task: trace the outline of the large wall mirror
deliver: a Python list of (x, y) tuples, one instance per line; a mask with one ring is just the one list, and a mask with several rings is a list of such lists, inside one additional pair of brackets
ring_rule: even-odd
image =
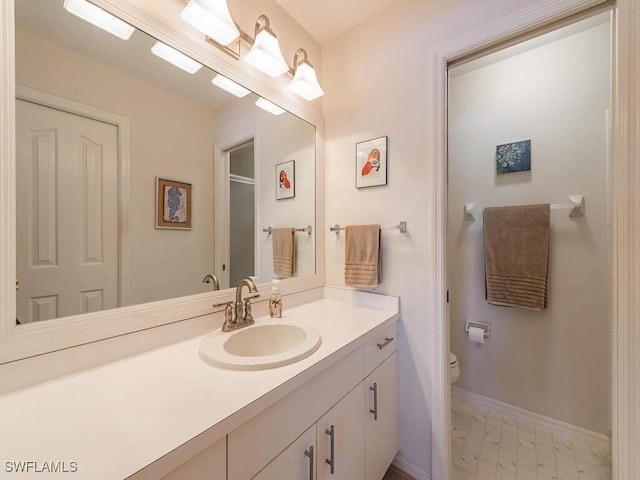
[[(172, 320), (204, 313), (196, 308), (189, 313), (179, 311), (191, 297), (199, 307), (210, 303), (217, 279), (223, 292), (242, 278), (255, 275), (259, 284), (278, 278), (316, 278), (316, 126), (289, 112), (272, 113), (255, 106), (260, 96), (252, 91), (240, 98), (212, 84), (217, 72), (205, 66), (189, 74), (151, 52), (157, 40), (137, 28), (128, 40), (120, 40), (64, 10), (62, 0), (15, 0), (15, 74), (16, 126), (15, 131), (16, 267), (16, 332), (36, 332), (39, 325), (79, 325), (85, 318), (96, 322), (123, 316), (116, 312), (107, 317), (105, 312), (138, 305), (143, 312), (148, 304), (171, 300)], [(274, 228), (294, 228), (295, 267), (289, 274), (274, 272)]]

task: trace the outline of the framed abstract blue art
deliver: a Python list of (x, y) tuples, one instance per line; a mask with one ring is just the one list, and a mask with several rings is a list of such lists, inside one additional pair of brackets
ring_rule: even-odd
[(531, 140), (525, 140), (496, 146), (496, 171), (498, 175), (502, 174), (531, 171)]

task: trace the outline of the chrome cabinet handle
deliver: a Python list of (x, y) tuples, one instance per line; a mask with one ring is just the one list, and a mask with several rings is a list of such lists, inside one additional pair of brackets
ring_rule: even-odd
[(370, 391), (372, 391), (374, 395), (374, 405), (373, 409), (370, 409), (370, 414), (371, 412), (374, 416), (374, 420), (377, 421), (377, 409), (378, 411), (377, 404), (377, 383), (373, 383), (373, 387), (369, 387)]
[(330, 466), (330, 474), (334, 474), (335, 465), (334, 464), (334, 444), (335, 438), (334, 431), (334, 427), (333, 424), (330, 428), (325, 431), (326, 434), (330, 436), (330, 459), (326, 459), (326, 463)]
[(313, 457), (314, 453), (314, 447), (310, 445), (309, 451), (305, 450), (305, 455), (309, 457), (310, 461), (309, 462), (309, 480), (313, 480), (314, 461)]
[(392, 337), (385, 337), (385, 342), (381, 343), (382, 344), (378, 343), (377, 346), (380, 350), (382, 349), (392, 342), (395, 339)]

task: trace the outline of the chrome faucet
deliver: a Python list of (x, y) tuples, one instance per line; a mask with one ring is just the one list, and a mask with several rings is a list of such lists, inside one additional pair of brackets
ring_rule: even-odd
[(219, 281), (216, 275), (214, 274), (208, 274), (203, 278), (202, 283), (213, 283), (214, 291), (216, 291), (220, 289)]
[[(235, 303), (235, 311), (236, 323), (242, 323), (238, 328), (242, 326), (253, 324), (254, 320), (251, 311), (251, 307), (250, 300), (259, 297), (257, 288), (253, 280), (248, 278), (246, 278), (239, 281), (236, 288)], [(255, 294), (247, 297), (242, 301), (242, 290), (246, 285), (250, 292)]]
[[(235, 302), (231, 301), (212, 305), (215, 307), (225, 306), (225, 321), (222, 327), (222, 332), (228, 332), (253, 324), (254, 320), (251, 311), (251, 305), (250, 300), (259, 297), (257, 288), (253, 280), (247, 278), (240, 281), (237, 285), (236, 289)], [(250, 293), (254, 294), (242, 299), (242, 292), (244, 285), (248, 288)]]

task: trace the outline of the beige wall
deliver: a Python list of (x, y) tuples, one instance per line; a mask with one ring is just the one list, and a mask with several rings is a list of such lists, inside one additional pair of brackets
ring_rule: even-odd
[[(203, 291), (202, 277), (213, 270), (213, 155), (214, 111), (171, 92), (76, 54), (18, 29), (17, 36), (16, 73), (17, 83), (127, 117), (130, 121), (131, 142), (130, 157), (131, 199), (131, 302), (135, 304), (161, 299), (178, 297)], [(155, 176), (192, 183), (193, 230), (188, 231), (175, 231), (155, 228)]]
[[(435, 210), (432, 179), (434, 134), (428, 119), (434, 100), (431, 48), (534, 3), (530, 0), (494, 0), (480, 2), (469, 0), (419, 2), (406, 0), (386, 10), (359, 27), (323, 46), (322, 59), (323, 73), (321, 82), (326, 92), (323, 102), (325, 121), (325, 220), (327, 225), (368, 222), (391, 224), (406, 219), (409, 231), (404, 235), (392, 230), (383, 232), (383, 282), (377, 291), (401, 297), (401, 323), (399, 353), (400, 456), (416, 468), (415, 475), (426, 476), (431, 470), (431, 431), (430, 380), (433, 374), (429, 360), (432, 328), (432, 283), (434, 235), (429, 229)], [(388, 186), (359, 190), (355, 188), (354, 143), (381, 135), (389, 136)], [(326, 284), (343, 285), (343, 236), (337, 238), (326, 230)]]
[[(470, 70), (467, 64), (452, 70), (450, 82), (449, 122), (449, 222), (451, 350), (458, 356), (461, 372), (458, 387), (604, 434), (610, 429), (610, 322), (608, 304), (608, 240), (607, 157), (608, 153), (606, 110), (610, 108), (610, 24), (589, 24), (589, 29), (504, 59), (499, 58)], [(538, 203), (567, 203), (569, 194), (585, 194), (586, 216), (570, 219), (567, 210), (552, 210), (549, 273), (549, 307), (542, 312), (489, 305), (485, 300), (482, 215), (473, 223), (463, 219), (464, 203), (473, 202), (480, 206)], [(495, 171), (495, 145), (531, 138), (532, 172), (496, 176)], [(491, 323), (491, 338), (484, 346), (469, 342), (464, 332), (465, 320)]]

